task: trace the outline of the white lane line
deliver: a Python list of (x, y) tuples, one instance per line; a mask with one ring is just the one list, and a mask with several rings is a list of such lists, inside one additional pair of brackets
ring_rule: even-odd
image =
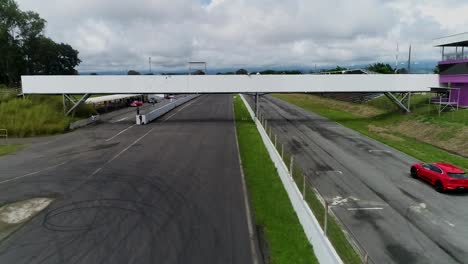
[(368, 150), (369, 153), (374, 153), (378, 152), (391, 153), (391, 151), (387, 150), (371, 149), (373, 150)]
[[(149, 134), (156, 128), (154, 127), (147, 132), (139, 138), (137, 139), (128, 146), (113, 157), (104, 164), (105, 165), (110, 163), (121, 155), (137, 143)], [(192, 102), (186, 105), (180, 109), (172, 115), (165, 119), (163, 122), (169, 119), (178, 113), (182, 110), (190, 105), (196, 101), (192, 101)], [(94, 175), (98, 173), (103, 168), (99, 168), (92, 174)], [(130, 126), (128, 129), (136, 125), (137, 124)], [(119, 134), (125, 131), (126, 130), (122, 131)]]
[(366, 210), (381, 210), (384, 208), (380, 207), (369, 207), (365, 208), (365, 207), (363, 208), (347, 208), (348, 211)]
[(63, 165), (69, 161), (66, 161), (59, 164), (52, 166), (46, 168), (42, 170), (30, 173), (20, 176), (15, 177), (7, 180), (1, 181), (0, 180), (0, 184), (1, 184), (12, 181), (17, 180), (21, 178), (22, 178), (38, 174), (45, 171), (58, 167), (62, 165)]
[(168, 120), (178, 113), (182, 110), (189, 106), (199, 99), (200, 98), (202, 97), (199, 97), (197, 98), (188, 104), (187, 104), (181, 108), (173, 114), (168, 117), (161, 122), (163, 122)]
[(105, 163), (107, 164), (113, 161), (114, 160), (129, 149), (130, 148), (137, 143), (142, 139), (148, 135), (148, 134), (154, 130), (154, 128), (152, 128), (142, 136), (141, 137), (137, 139), (132, 143), (116, 155), (108, 161)]
[(125, 117), (118, 120), (112, 121), (111, 122), (111, 123), (115, 123), (123, 121), (129, 118), (127, 117)]
[(90, 175), (93, 176), (98, 173), (102, 170), (102, 167), (97, 169)]
[(454, 227), (456, 226), (452, 223), (446, 220), (443, 221), (449, 225), (449, 226)]
[(338, 173), (342, 175), (343, 174), (342, 171), (338, 170), (325, 170), (321, 171), (316, 171), (315, 174), (318, 175), (324, 173)]
[(112, 137), (108, 139), (105, 140), (106, 142), (111, 140), (123, 133), (133, 127), (137, 125), (135, 124), (133, 125), (132, 125), (126, 128), (118, 133)]

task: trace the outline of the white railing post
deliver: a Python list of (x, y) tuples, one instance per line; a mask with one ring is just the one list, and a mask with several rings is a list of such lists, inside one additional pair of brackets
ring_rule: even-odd
[(328, 219), (328, 214), (329, 208), (328, 201), (325, 201), (325, 206), (324, 223), (324, 231), (323, 229), (325, 236), (327, 236)]
[(303, 198), (305, 201), (306, 197), (306, 176), (307, 175), (303, 174)]
[(290, 175), (292, 179), (293, 177), (293, 166), (294, 158), (295, 157), (291, 156), (290, 161)]

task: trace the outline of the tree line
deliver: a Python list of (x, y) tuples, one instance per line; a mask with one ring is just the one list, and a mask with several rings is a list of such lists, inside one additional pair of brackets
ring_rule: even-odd
[(46, 20), (40, 17), (37, 13), (30, 11), (24, 11), (20, 10), (17, 3), (13, 0), (0, 0), (0, 84), (5, 84), (9, 86), (16, 86), (20, 85), (21, 75), (70, 75), (77, 74), (75, 67), (81, 62), (78, 56), (78, 51), (74, 49), (69, 45), (64, 43), (57, 43), (44, 35), (44, 31), (46, 24)]
[[(316, 72), (315, 71), (305, 72), (298, 70), (272, 70), (268, 69), (268, 70), (259, 71), (258, 73), (262, 75), (285, 74), (294, 74), (317, 73), (339, 72), (351, 70), (345, 67), (337, 66), (334, 68), (326, 69), (322, 69)], [(409, 72), (404, 68), (398, 69), (396, 70), (388, 64), (384, 63), (375, 63), (367, 66), (365, 69), (372, 72), (383, 74), (406, 74)], [(236, 71), (226, 72), (218, 72), (217, 75), (239, 75), (254, 74), (258, 74), (255, 72), (249, 73), (246, 69), (241, 68)]]

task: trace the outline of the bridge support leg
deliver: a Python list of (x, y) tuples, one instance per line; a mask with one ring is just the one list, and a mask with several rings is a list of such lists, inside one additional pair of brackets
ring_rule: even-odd
[(399, 93), (395, 94), (390, 92), (386, 92), (385, 95), (388, 98), (397, 105), (400, 109), (406, 113), (410, 113), (411, 112), (410, 108), (411, 104), (411, 92), (407, 92)]
[(259, 119), (258, 118), (258, 111), (259, 101), (259, 97), (258, 93), (255, 93), (255, 118)]
[(74, 112), (74, 110), (87, 100), (90, 96), (92, 94), (87, 94), (83, 95), (80, 99), (75, 98), (73, 95), (63, 94), (63, 102), (65, 115), (67, 116)]

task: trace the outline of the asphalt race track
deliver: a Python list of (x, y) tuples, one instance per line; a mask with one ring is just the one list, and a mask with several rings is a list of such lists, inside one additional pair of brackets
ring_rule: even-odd
[[(361, 247), (368, 252), (372, 263), (435, 263), (468, 263), (468, 193), (439, 194), (430, 185), (410, 177), (409, 173), (410, 165), (418, 161), (411, 157), (329, 120), (270, 96), (262, 96), (260, 103), (260, 111), (268, 120), (280, 143), (284, 143), (285, 151), (292, 153), (311, 183), (332, 206), (331, 210), (337, 215)], [(253, 107), (253, 97), (248, 99)]]
[(66, 134), (42, 139), (16, 154), (0, 157), (0, 201), (15, 201), (35, 197), (57, 197), (53, 204), (0, 244), (0, 263), (229, 263), (253, 263), (249, 237), (233, 118), (232, 95), (206, 95), (198, 98), (170, 112), (157, 121), (145, 126), (134, 126), (134, 113), (130, 112), (109, 119), (98, 125), (85, 128)]

